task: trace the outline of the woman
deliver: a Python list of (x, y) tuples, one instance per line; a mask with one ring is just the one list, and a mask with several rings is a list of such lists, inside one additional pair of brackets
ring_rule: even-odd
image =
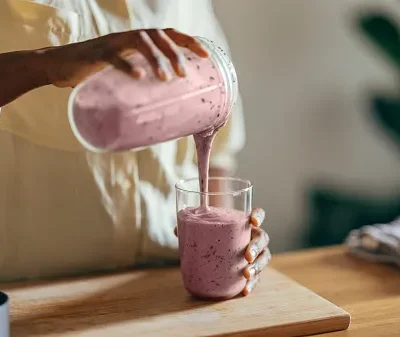
[[(188, 48), (203, 57), (207, 56), (206, 51), (191, 37), (171, 29), (159, 30), (145, 28), (172, 26), (193, 35), (206, 36), (226, 48), (226, 44), (213, 12), (211, 1), (168, 0), (156, 1), (132, 0), (31, 0), (5, 0), (0, 5), (0, 105), (3, 106), (0, 118), (0, 144), (3, 161), (0, 170), (0, 183), (3, 188), (0, 193), (0, 281), (30, 278), (39, 278), (125, 267), (153, 260), (174, 260), (177, 256), (177, 240), (173, 233), (175, 225), (175, 197), (174, 184), (178, 179), (197, 175), (193, 142), (191, 138), (159, 144), (143, 151), (112, 154), (83, 153), (70, 131), (67, 119), (66, 104), (72, 87), (109, 63), (137, 78), (143, 75), (140, 70), (129, 66), (122, 56), (135, 51), (140, 52), (146, 57), (161, 80), (166, 80), (166, 75), (146, 41), (148, 37), (170, 61), (178, 76), (186, 75), (174, 48), (175, 44)], [(238, 109), (229, 124), (220, 132), (215, 142), (211, 164), (211, 175), (227, 175), (234, 167), (234, 155), (243, 145), (243, 123)], [(253, 213), (253, 239), (246, 253), (250, 265), (244, 272), (249, 281), (243, 293), (249, 293), (258, 280), (258, 272), (269, 262), (268, 237), (259, 227), (265, 214), (261, 209)]]

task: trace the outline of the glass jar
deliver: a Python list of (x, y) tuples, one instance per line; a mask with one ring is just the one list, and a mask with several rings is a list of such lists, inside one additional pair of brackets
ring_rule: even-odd
[(187, 77), (183, 78), (175, 76), (169, 81), (163, 82), (157, 79), (146, 59), (139, 53), (131, 55), (127, 60), (145, 69), (147, 74), (145, 78), (136, 80), (112, 67), (108, 67), (102, 71), (90, 77), (74, 89), (69, 98), (68, 115), (72, 130), (77, 139), (86, 149), (96, 152), (117, 151), (139, 149), (162, 142), (195, 134), (209, 133), (225, 124), (237, 99), (238, 93), (238, 85), (235, 69), (227, 54), (210, 40), (203, 38), (197, 38), (209, 50), (210, 58), (201, 58), (188, 50), (182, 49), (186, 62)]

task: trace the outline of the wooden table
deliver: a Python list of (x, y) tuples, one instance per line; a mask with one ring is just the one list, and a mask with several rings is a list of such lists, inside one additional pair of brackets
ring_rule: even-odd
[[(323, 335), (331, 337), (381, 337), (400, 336), (400, 272), (397, 268), (364, 262), (348, 255), (342, 246), (282, 254), (274, 256), (272, 264), (274, 268), (349, 312), (353, 318), (349, 330)], [(12, 284), (4, 285), (4, 291), (10, 291), (18, 287), (18, 296), (14, 298), (14, 304), (23, 318), (14, 323), (29, 330), (32, 319), (41, 321), (41, 317), (51, 317), (53, 326), (56, 320), (56, 327), (65, 327), (65, 332), (56, 336), (74, 336), (74, 332), (67, 329), (74, 321), (74, 326), (79, 323), (93, 325), (91, 319), (98, 319), (99, 312), (111, 324), (119, 320), (114, 311), (132, 313), (132, 298), (125, 300), (127, 289), (131, 292), (132, 287), (140, 287), (142, 291), (132, 294), (139, 297), (140, 303), (147, 303), (148, 310), (143, 312), (143, 305), (138, 312), (144, 315), (156, 315), (167, 310), (173, 311), (174, 308), (160, 307), (160, 303), (169, 303), (165, 299), (170, 297), (176, 286), (184, 292), (181, 288), (179, 273), (172, 270), (170, 277), (178, 279), (170, 284), (165, 284), (162, 276), (167, 271), (161, 270), (152, 273), (151, 284), (159, 284), (157, 296), (146, 296), (146, 285), (139, 276), (147, 272), (124, 273), (104, 277), (111, 279), (105, 284), (103, 278), (96, 278), (88, 283), (85, 278), (70, 281), (50, 282), (44, 287), (44, 283)], [(68, 295), (74, 287), (90, 293), (95, 290), (96, 296), (86, 297), (82, 303), (78, 301), (70, 302)], [(39, 298), (47, 298), (48, 304), (37, 306), (34, 312), (22, 303), (34, 303)], [(119, 299), (117, 308), (109, 302), (110, 297)], [(111, 295), (104, 287), (111, 285), (113, 290)], [(81, 312), (82, 304), (84, 302), (85, 312)], [(93, 316), (91, 310), (98, 313)], [(42, 325), (48, 323), (43, 319)], [(107, 336), (106, 331), (100, 335)], [(157, 301), (156, 305), (150, 302)]]
[(379, 337), (400, 336), (400, 270), (392, 267), (368, 263), (348, 255), (343, 247), (329, 247), (331, 248), (315, 249), (278, 255), (273, 258), (273, 267), (325, 298), (339, 306), (351, 314), (352, 320), (349, 330), (323, 335), (328, 337)]

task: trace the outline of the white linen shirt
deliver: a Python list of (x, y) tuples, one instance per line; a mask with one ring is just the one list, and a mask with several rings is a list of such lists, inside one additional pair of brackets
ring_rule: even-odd
[[(28, 93), (2, 108), (0, 116), (0, 281), (20, 279), (49, 277), (125, 267), (151, 259), (177, 257), (177, 240), (172, 232), (176, 222), (174, 184), (179, 178), (197, 176), (194, 142), (191, 137), (154, 146), (144, 150), (112, 154), (97, 154), (84, 151), (73, 136), (67, 120), (67, 101), (71, 90), (47, 86)], [(227, 50), (227, 44), (213, 11), (212, 0), (0, 0), (0, 52), (34, 49), (77, 42), (113, 32), (152, 27), (162, 28), (173, 27), (188, 34), (208, 37)], [(229, 124), (217, 135), (211, 161), (212, 166), (233, 169), (235, 164), (234, 156), (244, 145), (244, 128), (241, 107), (238, 103)]]

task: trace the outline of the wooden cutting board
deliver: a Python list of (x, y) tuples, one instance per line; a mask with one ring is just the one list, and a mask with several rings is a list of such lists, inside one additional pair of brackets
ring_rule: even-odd
[(270, 268), (263, 272), (262, 279), (255, 291), (250, 296), (223, 302), (205, 302), (196, 300), (188, 296), (183, 287), (178, 269), (167, 269), (129, 272), (120, 274), (66, 280), (57, 282), (18, 284), (1, 287), (10, 295), (11, 315), (11, 331), (13, 337), (135, 337), (148, 337), (169, 336), (178, 337), (201, 336), (300, 336), (347, 329), (350, 321), (350, 315), (336, 306)]

